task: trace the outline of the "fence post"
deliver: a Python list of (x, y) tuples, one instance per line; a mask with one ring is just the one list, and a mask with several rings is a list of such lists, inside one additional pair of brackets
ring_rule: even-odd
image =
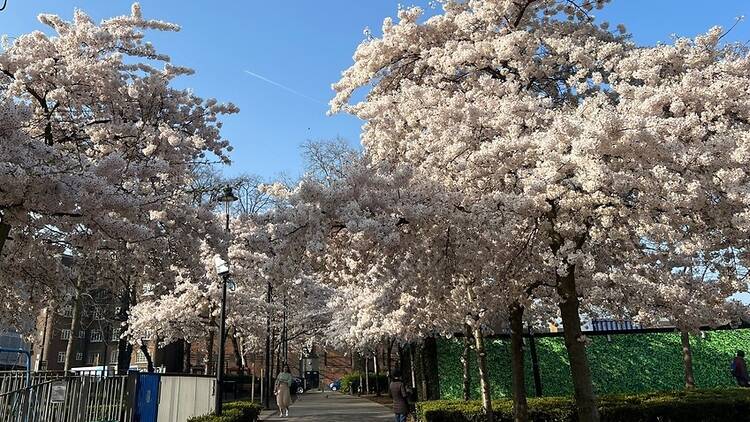
[(129, 422), (135, 419), (135, 412), (137, 404), (137, 388), (139, 372), (135, 371), (128, 371), (127, 382), (127, 396), (126, 398), (127, 402), (126, 411), (127, 413), (125, 418), (123, 418), (125, 422)]
[(530, 351), (532, 364), (532, 368), (534, 381), (535, 393), (536, 397), (542, 397), (543, 395), (542, 387), (541, 376), (539, 365), (538, 356), (534, 334), (530, 326), (529, 328), (529, 335)]

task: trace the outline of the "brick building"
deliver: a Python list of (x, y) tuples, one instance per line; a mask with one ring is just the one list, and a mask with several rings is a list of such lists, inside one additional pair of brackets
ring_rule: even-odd
[[(111, 300), (111, 295), (106, 292), (100, 291), (88, 295), (92, 299), (82, 307), (80, 328), (75, 334), (71, 330), (73, 308), (68, 304), (57, 309), (50, 307), (44, 308), (37, 318), (33, 346), (33, 368), (37, 370), (63, 370), (65, 366), (65, 356), (69, 338), (74, 340), (71, 368), (99, 366), (110, 366), (116, 368), (118, 360), (118, 343), (120, 335), (119, 324), (111, 314), (117, 310)], [(146, 368), (146, 356), (140, 351), (134, 350), (131, 360), (131, 367)]]

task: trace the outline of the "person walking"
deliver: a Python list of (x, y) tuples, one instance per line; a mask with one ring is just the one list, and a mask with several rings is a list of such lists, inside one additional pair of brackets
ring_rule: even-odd
[(393, 401), (393, 408), (395, 415), (395, 422), (406, 422), (409, 409), (408, 406), (407, 398), (409, 394), (408, 388), (404, 385), (401, 379), (401, 372), (399, 368), (394, 368), (391, 374), (392, 380), (389, 387), (391, 397)]
[(278, 374), (275, 383), (275, 394), (280, 417), (289, 417), (289, 407), (291, 403), (290, 388), (292, 381), (292, 377), (289, 366), (286, 363), (283, 368), (283, 371)]
[(738, 350), (735, 357), (732, 362), (731, 366), (732, 374), (737, 381), (738, 386), (745, 387), (750, 387), (750, 380), (748, 376), (747, 367), (744, 357), (745, 357), (744, 351)]

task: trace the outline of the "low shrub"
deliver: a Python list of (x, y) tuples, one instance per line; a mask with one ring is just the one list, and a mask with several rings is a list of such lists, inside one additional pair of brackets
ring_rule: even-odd
[[(605, 396), (599, 398), (598, 403), (602, 422), (709, 422), (732, 421), (750, 421), (750, 389), (721, 389), (719, 390), (704, 390)], [(484, 422), (486, 419), (479, 401), (429, 401), (417, 403), (417, 420), (421, 422)], [(528, 399), (530, 420), (536, 422), (577, 422), (576, 408), (572, 398), (561, 398), (532, 398)], [(512, 400), (493, 400), (494, 419), (499, 422), (513, 422)]]
[(234, 401), (225, 403), (224, 402), (222, 414), (221, 416), (216, 416), (212, 414), (193, 417), (188, 419), (188, 422), (256, 422), (261, 412), (261, 407), (256, 403), (245, 401)]
[[(362, 382), (365, 383), (365, 373), (354, 372), (353, 373), (346, 375), (340, 379), (341, 385), (341, 391), (348, 394), (354, 394), (358, 392), (360, 379), (360, 374), (362, 377)], [(370, 373), (369, 376), (369, 383), (371, 391), (378, 391), (385, 392), (388, 388), (388, 380), (387, 375)]]

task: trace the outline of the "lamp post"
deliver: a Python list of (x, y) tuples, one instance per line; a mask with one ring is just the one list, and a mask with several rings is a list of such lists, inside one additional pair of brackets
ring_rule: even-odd
[[(226, 338), (226, 308), (227, 286), (229, 279), (229, 265), (217, 254), (214, 259), (217, 273), (222, 279), (222, 296), (220, 320), (219, 345), (219, 350), (216, 375), (215, 415), (222, 415), (223, 388), (224, 372), (224, 365)], [(229, 234), (229, 228), (230, 216), (229, 212), (231, 203), (238, 199), (233, 193), (230, 186), (225, 186), (223, 193), (217, 200), (225, 204), (226, 225), (225, 230)]]
[[(271, 381), (270, 370), (271, 359), (270, 352), (271, 352), (270, 347), (271, 336), (270, 329), (271, 322), (270, 309), (268, 311), (266, 323), (266, 333), (265, 356), (265, 374), (263, 382), (265, 387), (264, 394), (262, 398), (264, 408), (269, 409), (270, 407), (270, 395), (271, 397), (270, 386)], [(272, 289), (271, 282), (267, 281), (267, 293), (266, 302), (270, 305), (271, 301)]]

